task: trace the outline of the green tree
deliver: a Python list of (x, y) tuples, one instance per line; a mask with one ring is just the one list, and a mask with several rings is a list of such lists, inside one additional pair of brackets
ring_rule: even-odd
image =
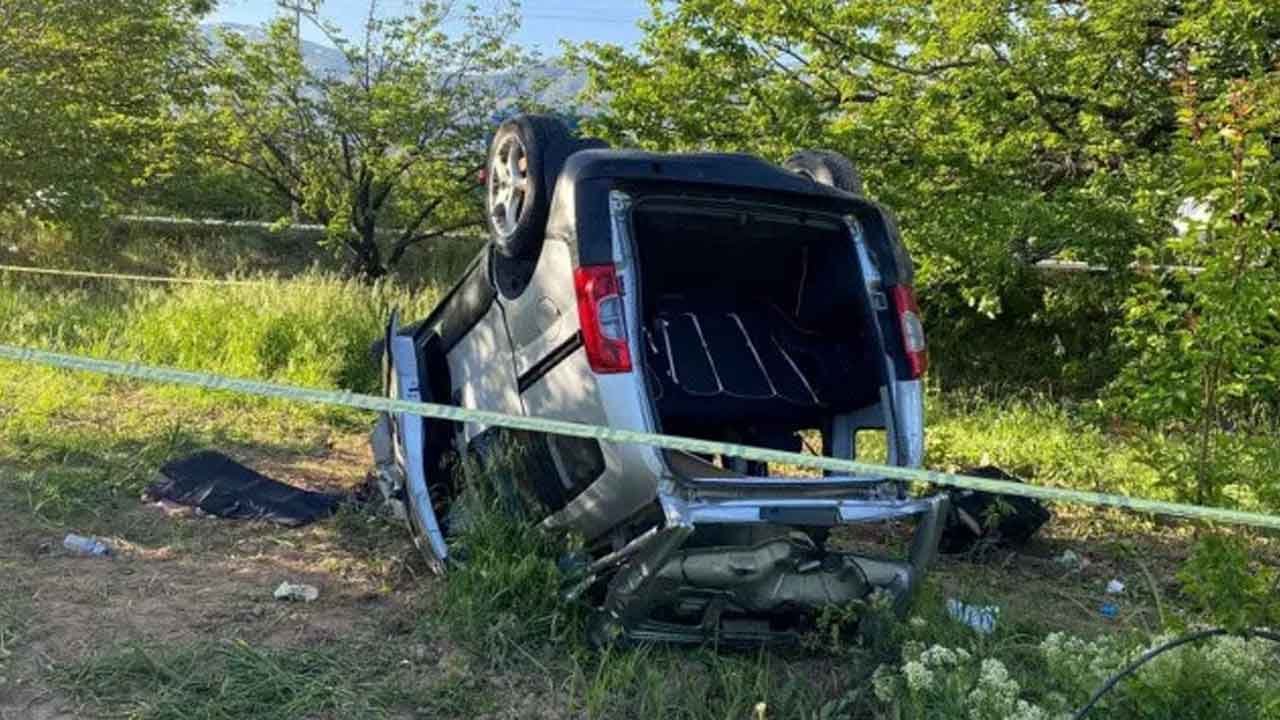
[[(1280, 358), (1278, 201), (1280, 5), (1272, 0), (1020, 0), (1014, 3), (955, 0), (687, 0), (673, 5), (656, 0), (637, 49), (590, 43), (570, 49), (571, 59), (588, 72), (587, 99), (605, 106), (592, 129), (610, 139), (660, 149), (747, 149), (779, 160), (798, 147), (828, 147), (849, 154), (862, 168), (869, 194), (894, 208), (917, 263), (934, 340), (943, 335), (944, 361), (987, 345), (1006, 355), (1017, 342), (1043, 358), (1052, 338), (1028, 333), (1057, 316), (1053, 328), (1075, 331), (1086, 369), (1102, 359), (1124, 367), (1105, 403), (1114, 414), (1140, 422), (1172, 495), (1204, 502), (1280, 503), (1280, 485), (1248, 486), (1243, 477), (1274, 477), (1280, 470)], [(1052, 255), (1106, 264), (1114, 271), (1077, 286), (1033, 281), (1032, 262)], [(1204, 273), (1147, 273), (1130, 271), (1132, 263), (1203, 266)], [(1205, 208), (1209, 217), (1183, 233), (1175, 231), (1181, 205)], [(1003, 344), (986, 344), (974, 331), (985, 327), (1001, 334)], [(1040, 373), (1043, 361), (1023, 364)]]
[(1108, 3), (1038, 0), (1009, 3), (921, 0), (688, 0), (673, 8), (657, 1), (637, 53), (614, 46), (588, 44), (573, 50), (574, 58), (589, 71), (589, 95), (609, 103), (596, 131), (661, 149), (699, 147), (746, 148), (780, 159), (801, 146), (827, 146), (847, 153), (862, 167), (869, 191), (899, 212), (909, 243), (922, 259), (921, 282), (935, 289), (950, 288), (984, 314), (996, 315), (1009, 288), (1024, 282), (1030, 261), (1062, 255), (1123, 266), (1135, 246), (1160, 232), (1170, 210), (1170, 198), (1151, 191), (1150, 179), (1161, 175), (1176, 126), (1174, 100), (1167, 86), (1173, 60), (1166, 31), (1179, 4), (1149, 0), (1120, 0)]
[(196, 18), (209, 4), (184, 0), (121, 0), (107, 3), (96, 0), (0, 0), (0, 149), (0, 210), (17, 209), (37, 217), (70, 220), (98, 217), (115, 200), (162, 165), (172, 145), (172, 107), (184, 100), (190, 87), (185, 81)]
[[(188, 118), (194, 148), (202, 155), (253, 173), (305, 216), (329, 226), (328, 241), (346, 248), (359, 272), (370, 278), (382, 276), (415, 245), (481, 224), (476, 174), (483, 166), (485, 141), (495, 118), (507, 105), (529, 58), (507, 41), (518, 20), (512, 7), (485, 16), (472, 11), (460, 18), (451, 18), (449, 4), (422, 2), (413, 14), (383, 18), (372, 1), (362, 36), (352, 40), (320, 15), (317, 2), (298, 8), (298, 19), (320, 29), (345, 58), (348, 71), (325, 73), (308, 66), (302, 57), (293, 13), (269, 25), (263, 40), (223, 32), (208, 59), (204, 80), (209, 89), (205, 104)], [(459, 21), (459, 32), (445, 32), (445, 22)]]
[[(1167, 178), (1168, 192), (1200, 208), (1201, 217), (1138, 252), (1140, 263), (1203, 268), (1145, 276), (1125, 303), (1126, 321), (1120, 337), (1132, 357), (1114, 385), (1109, 404), (1115, 412), (1140, 422), (1150, 433), (1152, 455), (1165, 470), (1173, 492), (1200, 503), (1236, 502), (1273, 507), (1280, 503), (1280, 442), (1280, 283), (1280, 45), (1280, 7), (1269, 1), (1205, 0), (1170, 28), (1179, 62), (1170, 83), (1177, 91), (1181, 129), (1172, 152), (1178, 171)], [(1261, 485), (1247, 478), (1272, 478)]]

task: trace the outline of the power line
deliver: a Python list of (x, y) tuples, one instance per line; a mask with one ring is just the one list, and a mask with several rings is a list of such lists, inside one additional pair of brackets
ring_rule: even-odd
[(633, 26), (643, 18), (639, 17), (631, 19), (594, 16), (565, 13), (527, 13), (521, 13), (522, 19), (545, 20), (552, 20), (589, 23), (624, 25)]
[(234, 279), (164, 276), (132, 274), (110, 273), (70, 269), (33, 267), (29, 266), (0, 265), (0, 272), (27, 274), (36, 274), (77, 278), (177, 284), (214, 285), (260, 285), (269, 284), (269, 281), (261, 280)]

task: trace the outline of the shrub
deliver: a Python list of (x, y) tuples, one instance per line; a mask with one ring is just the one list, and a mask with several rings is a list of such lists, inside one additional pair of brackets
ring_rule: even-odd
[[(1176, 30), (1190, 61), (1180, 71), (1182, 132), (1173, 150), (1182, 172), (1172, 179), (1171, 191), (1202, 211), (1203, 219), (1187, 222), (1183, 232), (1137, 252), (1138, 263), (1201, 267), (1201, 273), (1180, 270), (1167, 276), (1150, 275), (1136, 285), (1125, 306), (1127, 322), (1119, 336), (1129, 356), (1108, 400), (1113, 411), (1141, 423), (1149, 433), (1148, 452), (1183, 498), (1202, 504), (1247, 500), (1273, 492), (1270, 482), (1242, 483), (1241, 460), (1252, 464), (1274, 447), (1276, 399), (1280, 394), (1280, 318), (1275, 300), (1280, 294), (1280, 277), (1275, 260), (1280, 244), (1276, 220), (1280, 212), (1280, 199), (1272, 190), (1280, 181), (1274, 130), (1280, 118), (1280, 75), (1256, 36), (1238, 26), (1249, 14), (1228, 9), (1229, 3), (1209, 3), (1213, 11), (1197, 25), (1188, 20)], [(1234, 33), (1230, 42), (1208, 43), (1196, 36), (1201, 32)], [(1230, 79), (1212, 74), (1221, 63), (1239, 63)]]
[[(1145, 652), (1172, 639), (1161, 635), (1144, 644), (1116, 636), (1091, 641), (1055, 632), (1039, 643), (1029, 663), (1015, 665), (962, 648), (906, 643), (899, 668), (879, 667), (873, 675), (874, 694), (883, 712), (898, 718), (934, 717), (965, 718), (969, 720), (1048, 719), (1070, 718), (1107, 679)], [(1216, 636), (1200, 644), (1183, 647), (1158, 656), (1120, 684), (1097, 705), (1093, 717), (1121, 720), (1147, 720), (1200, 717), (1275, 718), (1280, 710), (1280, 674), (1275, 665), (1275, 649), (1265, 641)]]
[(1242, 538), (1220, 534), (1210, 534), (1201, 538), (1190, 557), (1178, 574), (1185, 593), (1216, 623), (1234, 630), (1270, 625), (1280, 625), (1280, 572), (1252, 560), (1249, 546)]

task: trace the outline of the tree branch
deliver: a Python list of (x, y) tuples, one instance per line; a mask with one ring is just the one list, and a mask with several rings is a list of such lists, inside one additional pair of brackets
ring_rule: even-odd
[(278, 177), (252, 163), (243, 160), (232, 155), (224, 154), (210, 148), (205, 148), (204, 153), (208, 156), (248, 170), (269, 183), (288, 200), (296, 201), (301, 204), (303, 202), (302, 198), (293, 192), (291, 188)]
[(387, 266), (393, 266), (397, 264), (409, 247), (414, 245), (480, 224), (480, 220), (470, 220), (421, 234), (417, 234), (407, 239), (396, 243), (387, 259)]
[(781, 0), (790, 12), (794, 12), (803, 16), (810, 30), (818, 37), (847, 54), (861, 58), (867, 61), (902, 73), (920, 77), (931, 77), (948, 70), (980, 65), (979, 60), (961, 59), (929, 65), (919, 68), (914, 68), (891, 60), (878, 54), (869, 52), (826, 30), (825, 24), (805, 13), (788, 0)]

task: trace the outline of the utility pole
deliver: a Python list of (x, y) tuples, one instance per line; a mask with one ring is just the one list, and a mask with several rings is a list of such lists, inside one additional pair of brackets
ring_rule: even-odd
[[(281, 9), (294, 11), (294, 28), (296, 48), (299, 59), (303, 59), (303, 50), (301, 30), (302, 6), (302, 0), (293, 0), (292, 4), (284, 0), (277, 0), (277, 4)], [(301, 222), (301, 209), (296, 198), (290, 197), (290, 210), (292, 222), (296, 225)], [(296, 169), (297, 161), (297, 150), (296, 143), (289, 143), (289, 161)], [(291, 90), (296, 106), (300, 95), (300, 88), (296, 83)]]
[[(301, 7), (300, 0), (295, 0), (294, 9), (295, 15), (294, 19), (295, 39), (299, 60), (303, 59), (303, 51), (301, 31)], [(295, 224), (300, 223), (300, 208), (296, 198), (291, 198), (291, 209), (292, 219)], [(297, 153), (296, 144), (290, 147), (292, 155), (291, 161), (296, 168), (297, 162)], [(300, 89), (295, 85), (294, 91), (296, 104)]]

